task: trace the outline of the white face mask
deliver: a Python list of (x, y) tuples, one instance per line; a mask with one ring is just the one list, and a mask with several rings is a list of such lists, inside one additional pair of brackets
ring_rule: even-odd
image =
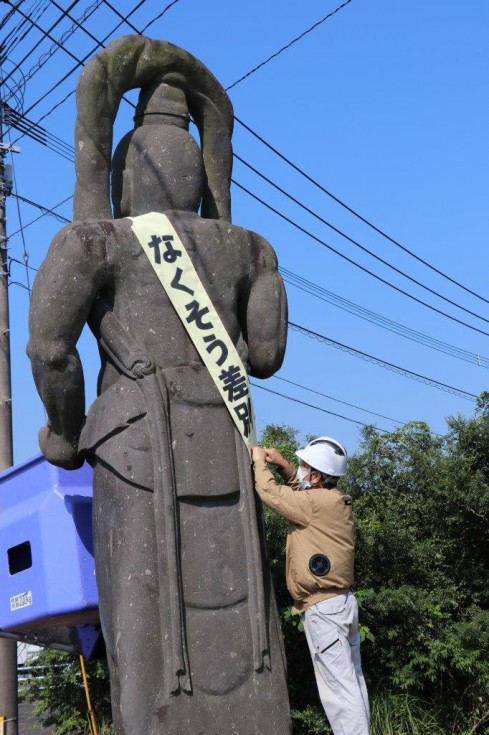
[(306, 481), (305, 478), (310, 475), (311, 471), (304, 468), (300, 466), (297, 471), (297, 478), (299, 485), (302, 490), (311, 488), (312, 486), (311, 482)]

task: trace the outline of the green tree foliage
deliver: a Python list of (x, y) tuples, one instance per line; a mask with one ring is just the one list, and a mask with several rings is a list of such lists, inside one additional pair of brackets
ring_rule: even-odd
[[(44, 727), (56, 726), (56, 735), (83, 735), (89, 732), (86, 697), (82, 679), (79, 658), (58, 650), (44, 649), (30, 662), (36, 673), (31, 676), (22, 693), (23, 698), (27, 701), (35, 703), (35, 713)], [(107, 667), (105, 661), (94, 661), (86, 664), (91, 702), (101, 733), (104, 729), (104, 723), (110, 722), (111, 718), (110, 696)]]
[(489, 621), (487, 577), (488, 567), (489, 453), (489, 401), (482, 395), (474, 418), (448, 418), (448, 433), (442, 437), (431, 434), (426, 424), (413, 422), (392, 433), (380, 435), (370, 428), (364, 431), (361, 451), (351, 460), (343, 488), (354, 497), (356, 532), (356, 578), (363, 622), (373, 634), (375, 640), (363, 649), (364, 665), (371, 691), (400, 689), (429, 699), (442, 713), (445, 726), (458, 720), (465, 727), (470, 717), (474, 726), (489, 716)]

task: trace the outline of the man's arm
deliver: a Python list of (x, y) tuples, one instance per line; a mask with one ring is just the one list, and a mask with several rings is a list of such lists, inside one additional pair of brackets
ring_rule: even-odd
[(249, 232), (253, 266), (251, 285), (247, 302), (245, 331), (250, 363), (250, 374), (255, 377), (264, 378), (270, 377), (280, 368), (284, 358), (287, 332), (287, 300), (284, 285), (277, 269), (277, 260), (273, 249), (265, 239), (255, 233)]
[(83, 369), (76, 348), (76, 344), (85, 323), (94, 299), (106, 279), (105, 240), (102, 230), (94, 224), (80, 223), (65, 227), (53, 240), (46, 259), (42, 265), (35, 280), (30, 307), (29, 324), (30, 336), (27, 353), (31, 361), (35, 383), (48, 416), (47, 426), (42, 429), (39, 436), (41, 449), (45, 457), (54, 464), (70, 469), (80, 466), (82, 462), (77, 455), (78, 438), (84, 422), (85, 402)]
[(255, 489), (262, 500), (265, 504), (284, 518), (300, 526), (307, 526), (311, 516), (311, 504), (307, 493), (295, 492), (290, 486), (278, 484), (266, 464), (266, 454), (267, 450), (259, 447), (253, 447), (252, 454), (254, 467)]

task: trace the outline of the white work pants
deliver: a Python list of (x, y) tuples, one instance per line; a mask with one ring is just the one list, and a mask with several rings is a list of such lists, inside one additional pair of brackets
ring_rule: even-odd
[(353, 594), (348, 592), (318, 603), (307, 609), (303, 616), (305, 632), (313, 662), (320, 698), (334, 735), (369, 735), (369, 708), (367, 691), (361, 667), (360, 650), (360, 639), (358, 625), (358, 606)]

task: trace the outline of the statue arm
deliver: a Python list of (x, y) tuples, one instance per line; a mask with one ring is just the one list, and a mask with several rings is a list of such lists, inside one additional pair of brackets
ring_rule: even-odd
[(283, 281), (278, 272), (276, 255), (269, 243), (262, 237), (254, 233), (250, 233), (252, 251), (253, 269), (246, 307), (246, 320), (245, 333), (248, 346), (251, 375), (260, 378), (270, 377), (280, 368), (284, 358), (287, 334), (287, 300)]
[(78, 439), (84, 422), (85, 402), (83, 369), (76, 347), (77, 342), (97, 292), (104, 284), (106, 270), (104, 240), (101, 234), (93, 232), (93, 225), (69, 225), (54, 238), (46, 258), (39, 271), (34, 284), (30, 309), (29, 322), (30, 337), (27, 349), (27, 353), (31, 361), (35, 383), (47, 413), (47, 426), (42, 429), (39, 436), (41, 449), (48, 460), (65, 468), (75, 468), (83, 463), (77, 456)]

